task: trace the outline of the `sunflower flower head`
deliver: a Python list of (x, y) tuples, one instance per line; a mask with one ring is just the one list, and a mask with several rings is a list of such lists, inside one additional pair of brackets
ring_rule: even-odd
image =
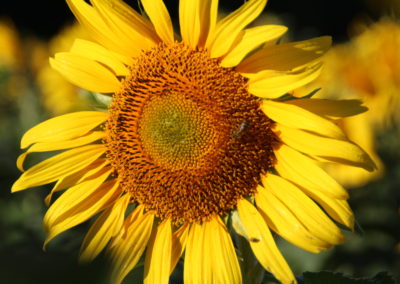
[(90, 261), (106, 248), (113, 264), (112, 281), (119, 284), (144, 255), (145, 283), (167, 283), (179, 259), (184, 256), (184, 279), (186, 283), (242, 283), (242, 276), (234, 242), (228, 229), (231, 222), (236, 232), (246, 238), (261, 265), (283, 283), (295, 283), (296, 279), (276, 245), (271, 230), (298, 246), (312, 252), (320, 252), (344, 241), (344, 237), (334, 221), (353, 228), (353, 216), (346, 200), (348, 196), (345, 190), (323, 170), (317, 166), (316, 161), (347, 164), (373, 171), (375, 165), (363, 150), (348, 140), (331, 118), (356, 114), (364, 110), (357, 102), (334, 102), (312, 98), (286, 100), (288, 92), (310, 82), (320, 74), (321, 58), (332, 42), (328, 36), (299, 42), (275, 44), (287, 29), (279, 24), (245, 28), (264, 10), (266, 0), (250, 0), (233, 13), (217, 21), (218, 1), (181, 0), (179, 4), (180, 40), (174, 33), (168, 11), (162, 0), (141, 0), (147, 17), (142, 16), (120, 0), (68, 0), (69, 7), (96, 42), (77, 39), (69, 52), (57, 53), (50, 61), (52, 66), (71, 82), (84, 89), (113, 97), (106, 111), (81, 111), (50, 119), (30, 129), (22, 138), (21, 147), (28, 149), (16, 161), (22, 171), (25, 158), (31, 152), (64, 151), (28, 169), (13, 185), (13, 191), (56, 182), (46, 201), (49, 205), (54, 192), (66, 190), (47, 210), (44, 222), (48, 235), (46, 243), (62, 232), (98, 214), (81, 247), (81, 260)]

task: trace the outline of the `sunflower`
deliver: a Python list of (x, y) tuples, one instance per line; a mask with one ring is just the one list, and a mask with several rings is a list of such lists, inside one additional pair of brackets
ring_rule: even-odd
[(6, 67), (11, 68), (16, 68), (21, 65), (20, 58), (21, 49), (20, 44), (19, 36), (17, 31), (12, 22), (4, 19), (0, 19), (0, 44), (2, 47), (0, 50), (0, 67), (2, 68)]
[(79, 87), (113, 97), (107, 111), (85, 111), (68, 114), (47, 120), (26, 132), (21, 141), (21, 148), (29, 148), (16, 161), (21, 171), (26, 156), (32, 152), (66, 150), (26, 170), (13, 186), (12, 192), (56, 182), (45, 202), (50, 203), (53, 193), (67, 189), (49, 208), (44, 218), (44, 225), (48, 234), (45, 244), (62, 232), (97, 215), (82, 244), (80, 255), (81, 261), (90, 261), (106, 248), (113, 264), (111, 275), (113, 282), (119, 283), (144, 257), (144, 283), (166, 283), (179, 260), (184, 254), (184, 282), (189, 283), (242, 283), (239, 261), (229, 229), (234, 226), (236, 233), (246, 238), (261, 265), (283, 283), (295, 283), (296, 279), (276, 246), (271, 230), (298, 246), (312, 252), (320, 252), (344, 241), (344, 237), (335, 222), (353, 228), (353, 216), (346, 200), (348, 196), (345, 190), (317, 165), (315, 161), (350, 164), (372, 170), (375, 165), (363, 150), (348, 140), (331, 118), (359, 113), (364, 109), (354, 102), (333, 102), (309, 98), (299, 99), (289, 98), (286, 93), (315, 79), (321, 70), (321, 58), (332, 42), (328, 36), (293, 43), (275, 44), (287, 29), (278, 25), (266, 25), (245, 29), (264, 9), (267, 0), (250, 0), (233, 13), (217, 22), (218, 1), (181, 0), (179, 4), (180, 39), (175, 35), (167, 8), (161, 0), (141, 0), (147, 17), (142, 16), (120, 0), (69, 0), (68, 4), (80, 23), (85, 27), (96, 42), (76, 40), (70, 52), (56, 54), (50, 61), (53, 68)]
[(18, 31), (14, 25), (13, 22), (7, 19), (0, 19), (0, 92), (0, 96), (3, 103), (11, 98), (14, 99), (21, 94), (21, 90), (25, 84), (20, 83), (25, 81), (22, 75), (23, 64), (21, 59), (22, 50), (20, 37)]
[[(45, 45), (44, 44), (42, 53), (46, 54), (44, 60), (38, 60), (38, 65), (37, 63), (35, 78), (40, 90), (42, 103), (46, 110), (53, 115), (59, 115), (67, 113), (73, 110), (81, 110), (83, 105), (87, 104), (89, 103), (79, 97), (79, 89), (68, 81), (48, 64), (48, 57), (55, 53), (69, 50), (74, 42), (75, 38), (87, 38), (86, 33), (80, 24), (76, 22), (65, 27)], [(60, 103), (61, 100), (64, 103)]]

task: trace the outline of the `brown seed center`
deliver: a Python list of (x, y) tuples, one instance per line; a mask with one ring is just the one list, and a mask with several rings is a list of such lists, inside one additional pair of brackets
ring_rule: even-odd
[(131, 68), (131, 73), (125, 80), (121, 89), (115, 95), (109, 110), (110, 116), (107, 122), (105, 143), (108, 149), (107, 156), (114, 167), (121, 185), (126, 192), (130, 193), (134, 201), (144, 205), (147, 210), (153, 210), (161, 219), (170, 218), (176, 223), (183, 222), (199, 222), (217, 214), (222, 215), (235, 208), (237, 200), (254, 193), (262, 175), (271, 167), (274, 159), (272, 149), (275, 139), (271, 129), (271, 121), (259, 110), (260, 100), (247, 92), (247, 80), (233, 69), (220, 67), (218, 59), (210, 59), (207, 50), (194, 50), (181, 43), (169, 45), (164, 43), (142, 54)]

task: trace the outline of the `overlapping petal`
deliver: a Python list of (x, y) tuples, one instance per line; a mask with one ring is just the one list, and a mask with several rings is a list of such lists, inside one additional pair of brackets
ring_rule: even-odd
[(170, 272), (171, 261), (172, 245), (172, 235), (171, 220), (168, 219), (158, 225), (156, 229), (155, 229), (147, 247), (146, 252), (144, 274), (144, 283), (149, 284), (168, 283)]
[(185, 257), (184, 275), (185, 283), (213, 283), (241, 283), (241, 273), (235, 250), (230, 236), (225, 226), (218, 216), (206, 222), (201, 225), (193, 224), (189, 234)]
[(215, 58), (220, 57), (226, 54), (229, 50), (236, 39), (244, 27), (245, 27), (255, 19), (263, 11), (266, 4), (268, 0), (249, 0), (237, 10), (227, 16), (219, 22), (218, 22), (214, 32), (208, 39), (206, 43), (206, 47), (210, 50), (210, 54), (211, 58)]
[(167, 9), (163, 1), (164, 0), (142, 0), (141, 2), (148, 16), (152, 22), (159, 37), (166, 43), (174, 43), (174, 33), (171, 19)]
[(133, 43), (127, 45), (127, 41), (119, 38), (117, 33), (111, 30), (110, 25), (101, 17), (96, 9), (87, 3), (83, 0), (67, 0), (68, 5), (78, 21), (98, 43), (113, 51), (114, 51), (126, 56), (132, 56), (137, 55), (140, 49), (136, 47), (131, 46)]
[(120, 82), (112, 71), (98, 62), (92, 60), (82, 56), (67, 52), (63, 52), (61, 53), (57, 53), (54, 58), (50, 58), (50, 66), (59, 72), (69, 81), (73, 84), (85, 89), (95, 92), (104, 93), (115, 93), (120, 87)]
[(262, 183), (267, 190), (276, 197), (284, 204), (289, 207), (292, 212), (300, 221), (307, 228), (320, 239), (331, 244), (339, 244), (344, 241), (344, 237), (339, 229), (312, 200), (293, 184), (279, 176), (270, 173), (262, 178)]
[(326, 241), (319, 239), (315, 234), (302, 224), (295, 214), (290, 209), (290, 205), (286, 205), (280, 201), (277, 197), (263, 187), (259, 186), (258, 192), (255, 196), (255, 200), (259, 211), (270, 228), (287, 240), (297, 246), (309, 251), (316, 253), (329, 248), (333, 245)]
[(21, 140), (21, 148), (25, 148), (35, 143), (62, 142), (80, 137), (86, 134), (91, 130), (102, 123), (107, 119), (108, 115), (107, 113), (92, 111), (83, 111), (81, 112), (76, 112), (63, 115), (47, 120), (29, 129), (24, 135)]
[[(262, 98), (267, 98), (271, 99), (278, 98), (291, 91), (297, 88), (305, 85), (316, 79), (321, 73), (322, 64), (314, 64), (295, 71), (286, 71), (267, 70), (261, 71), (255, 74), (242, 74), (250, 78), (249, 83), (249, 91), (250, 93)], [(250, 77), (247, 75), (251, 75)]]
[(124, 50), (131, 50), (129, 54), (123, 53), (124, 55), (131, 56), (138, 55), (141, 50), (145, 50), (152, 47), (160, 41), (152, 24), (131, 8), (120, 0), (115, 1), (111, 0), (90, 0), (90, 1), (97, 12), (106, 24), (109, 29), (108, 33), (113, 33), (108, 35), (112, 38), (120, 40), (120, 45), (124, 47)]
[(320, 159), (331, 162), (336, 162), (364, 168), (369, 171), (373, 171), (376, 167), (374, 163), (368, 155), (359, 147), (355, 144), (349, 141), (333, 139), (321, 136), (305, 131), (287, 127), (277, 124), (274, 131), (279, 134), (279, 139), (287, 145), (303, 153), (318, 157)]
[(100, 45), (90, 41), (80, 39), (76, 39), (74, 43), (70, 51), (70, 52), (87, 58), (98, 62), (103, 64), (108, 67), (113, 71), (115, 75), (120, 76), (125, 76), (129, 74), (129, 70), (125, 64), (128, 63), (132, 63), (132, 61), (117, 54), (112, 52)]
[(151, 235), (154, 219), (154, 215), (150, 213), (143, 214), (143, 206), (138, 206), (125, 220), (123, 228), (120, 232), (120, 234), (114, 237), (110, 245), (109, 244), (110, 253), (113, 263), (112, 276), (111, 274), (112, 283), (120, 284), (127, 274), (134, 268), (141, 257), (147, 245)]
[(241, 273), (235, 249), (233, 245), (231, 237), (225, 225), (221, 220), (219, 216), (208, 221), (205, 225), (207, 232), (206, 238), (209, 238), (206, 241), (210, 247), (210, 259), (212, 263), (213, 278), (216, 283), (242, 283)]
[(333, 198), (340, 199), (348, 199), (348, 194), (343, 187), (339, 184), (310, 158), (289, 147), (283, 143), (274, 151), (277, 161), (274, 167), (280, 175), (309, 190), (317, 192), (319, 191)]
[(269, 118), (282, 125), (289, 127), (302, 129), (314, 132), (319, 134), (338, 139), (345, 139), (345, 136), (342, 130), (335, 124), (329, 120), (319, 116), (305, 109), (292, 104), (288, 104), (285, 102), (279, 102), (270, 100), (266, 100), (261, 103), (261, 108), (263, 111)]
[(172, 243), (171, 262), (171, 266), (170, 273), (171, 275), (176, 266), (180, 258), (181, 257), (186, 246), (187, 241), (190, 227), (189, 223), (185, 223), (185, 224), (181, 226), (178, 230), (173, 233), (172, 238)]
[(305, 98), (300, 99), (294, 99), (285, 102), (288, 104), (292, 104), (307, 110), (320, 116), (332, 119), (340, 119), (346, 117), (353, 116), (364, 112), (368, 110), (368, 108), (362, 105), (363, 102), (359, 100), (334, 100), (311, 98), (313, 99)]
[(23, 166), (25, 159), (29, 153), (37, 152), (41, 152), (61, 150), (83, 146), (101, 139), (104, 137), (104, 132), (100, 131), (94, 131), (82, 136), (75, 139), (62, 141), (52, 142), (40, 142), (33, 145), (24, 153), (19, 156), (17, 160), (17, 166), (19, 170), (24, 171)]
[(296, 280), (291, 270), (277, 247), (269, 229), (263, 218), (258, 211), (249, 201), (243, 199), (238, 202), (237, 206), (240, 218), (249, 236), (253, 241), (249, 243), (255, 255), (262, 266), (273, 274), (277, 279), (283, 283), (296, 283)]
[(130, 196), (126, 194), (118, 199), (113, 205), (102, 213), (93, 224), (83, 240), (80, 251), (80, 261), (85, 262), (91, 261), (103, 250), (110, 240), (110, 239), (118, 234), (122, 228), (124, 220), (126, 208), (130, 199)]
[(182, 41), (187, 44), (193, 48), (199, 47), (203, 47), (207, 39), (209, 32), (213, 30), (216, 24), (217, 16), (218, 4), (218, 0), (180, 0), (179, 3), (179, 13), (180, 29), (181, 33)]
[(207, 250), (206, 237), (206, 232), (202, 225), (196, 223), (191, 225), (186, 245), (184, 263), (184, 282), (189, 284), (196, 283), (212, 283), (212, 273), (211, 260), (207, 256), (208, 251)]
[(234, 43), (232, 49), (224, 57), (221, 61), (220, 65), (223, 67), (233, 67), (238, 65), (243, 59), (247, 55), (252, 51), (264, 44), (270, 43), (275, 41), (281, 37), (287, 30), (287, 27), (283, 26), (275, 25), (265, 25), (263, 26), (259, 26), (243, 30), (239, 36), (238, 35), (237, 43)]
[(254, 74), (265, 70), (286, 71), (295, 71), (309, 65), (315, 65), (330, 47), (332, 41), (330, 37), (324, 36), (303, 41), (286, 43), (268, 46), (258, 51), (244, 60), (237, 66), (237, 71), (245, 75), (248, 73)]
[(89, 145), (77, 148), (66, 151), (41, 162), (32, 167), (22, 174), (20, 178), (16, 181), (12, 187), (12, 192), (14, 192), (41, 185), (53, 182), (64, 177), (65, 176), (70, 175), (88, 166), (105, 152), (105, 147), (102, 145)]
[(116, 28), (118, 28), (125, 33), (123, 34), (133, 41), (132, 43), (139, 44), (139, 47), (141, 43), (135, 42), (138, 38), (130, 38), (131, 35), (137, 36), (139, 35), (145, 38), (145, 42), (149, 43), (149, 47), (160, 42), (160, 39), (157, 34), (152, 23), (133, 9), (126, 3), (122, 0), (97, 0), (99, 10), (101, 9), (103, 16), (108, 19), (107, 24), (113, 25)]
[(93, 163), (79, 171), (71, 173), (70, 175), (67, 175), (57, 181), (50, 193), (46, 196), (45, 201), (45, 205), (49, 206), (54, 193), (59, 191), (64, 190), (73, 186), (88, 179), (99, 172), (105, 167), (109, 165), (109, 161), (103, 158), (99, 158), (93, 162)]
[(106, 168), (99, 172), (97, 176), (90, 180), (81, 183), (71, 188), (61, 195), (49, 209), (44, 218), (44, 224), (45, 228), (48, 233), (45, 243), (45, 245), (51, 240), (59, 234), (87, 220), (106, 208), (112, 204), (121, 193), (115, 180), (105, 181), (113, 171)]

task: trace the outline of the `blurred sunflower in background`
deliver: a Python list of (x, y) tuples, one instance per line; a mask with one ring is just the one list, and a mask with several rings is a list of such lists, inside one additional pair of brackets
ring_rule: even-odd
[(331, 164), (325, 168), (342, 184), (347, 187), (358, 187), (383, 176), (384, 166), (376, 151), (376, 134), (382, 133), (394, 124), (398, 124), (400, 120), (400, 82), (399, 78), (400, 70), (400, 26), (398, 22), (386, 18), (369, 26), (358, 23), (357, 28), (360, 33), (347, 43), (337, 45), (328, 52), (325, 58), (324, 69), (320, 77), (297, 95), (301, 95), (318, 86), (324, 86), (316, 96), (320, 98), (339, 99), (355, 99), (362, 100), (369, 109), (369, 111), (359, 115), (343, 119), (339, 123), (349, 139), (362, 147), (372, 158), (377, 165), (378, 171), (369, 172), (363, 169), (345, 165)]
[(39, 88), (42, 103), (44, 108), (52, 115), (60, 115), (72, 111), (82, 109), (88, 104), (83, 95), (79, 93), (79, 88), (72, 84), (50, 66), (48, 61), (48, 57), (58, 52), (68, 51), (76, 38), (88, 39), (88, 37), (83, 27), (76, 22), (65, 27), (55, 36), (48, 43), (35, 45), (37, 50), (36, 55), (37, 60), (34, 65), (36, 82)]
[(21, 86), (20, 84), (24, 81), (20, 79), (20, 75), (22, 67), (22, 53), (20, 39), (18, 33), (13, 24), (10, 20), (0, 19), (0, 90), (0, 94), (3, 102), (8, 101), (12, 98), (15, 99), (20, 92), (18, 91)]
[(8, 20), (2, 19), (0, 22), (0, 43), (2, 47), (0, 50), (0, 65), (3, 68), (7, 67), (11, 68), (15, 68), (21, 64), (20, 59), (20, 46), (19, 37), (17, 32), (13, 24)]
[[(48, 234), (46, 244), (59, 234), (99, 214), (83, 241), (80, 257), (82, 261), (91, 261), (106, 247), (113, 264), (111, 278), (119, 284), (144, 256), (144, 283), (166, 283), (184, 253), (184, 280), (188, 283), (241, 283), (246, 271), (241, 272), (242, 255), (236, 253), (233, 239), (245, 237), (261, 265), (283, 283), (295, 283), (296, 279), (276, 246), (271, 229), (293, 244), (311, 252), (320, 252), (343, 242), (345, 238), (335, 222), (352, 229), (354, 222), (346, 191), (316, 163), (323, 162), (351, 165), (373, 171), (375, 164), (360, 147), (349, 141), (334, 121), (342, 117), (356, 115), (366, 110), (358, 101), (333, 101), (321, 99), (292, 97), (287, 93), (310, 82), (319, 76), (322, 66), (321, 59), (332, 43), (328, 36), (298, 42), (275, 44), (288, 28), (270, 24), (245, 29), (264, 10), (267, 0), (251, 0), (232, 13), (217, 21), (218, 1), (202, 1), (180, 0), (179, 7), (180, 38), (175, 35), (167, 8), (161, 0), (142, 0), (146, 18), (121, 1), (92, 0), (88, 3), (82, 0), (68, 0), (68, 4), (78, 20), (96, 42), (77, 39), (69, 52), (58, 53), (50, 60), (51, 66), (77, 87), (113, 98), (106, 111), (84, 111), (67, 114), (46, 121), (25, 132), (20, 147), (28, 150), (18, 158), (17, 165), (22, 171), (25, 158), (29, 153), (66, 150), (27, 169), (12, 187), (12, 192), (56, 182), (45, 201), (50, 205), (53, 193), (66, 190), (50, 207), (43, 221)], [(231, 228), (236, 232), (232, 239)]]

